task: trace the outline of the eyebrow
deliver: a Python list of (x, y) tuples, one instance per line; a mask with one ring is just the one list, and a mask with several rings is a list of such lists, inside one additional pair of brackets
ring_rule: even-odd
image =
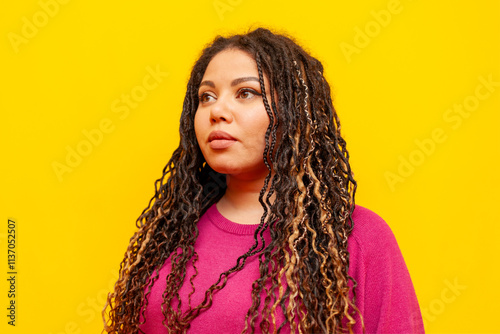
[[(258, 78), (256, 77), (242, 77), (240, 78), (235, 79), (231, 82), (231, 86), (235, 86), (243, 82), (250, 81), (255, 81), (260, 82)], [(206, 80), (200, 83), (200, 87), (204, 85), (214, 88), (215, 88), (215, 83), (209, 80)]]

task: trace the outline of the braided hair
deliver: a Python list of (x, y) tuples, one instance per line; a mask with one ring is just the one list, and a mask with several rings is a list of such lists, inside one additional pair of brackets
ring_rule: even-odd
[[(155, 194), (136, 222), (138, 230), (132, 237), (119, 270), (119, 277), (103, 311), (104, 331), (111, 333), (138, 333), (142, 324), (152, 285), (159, 277), (159, 269), (170, 256), (172, 268), (166, 279), (162, 308), (165, 325), (171, 333), (185, 333), (189, 327), (189, 323), (203, 311), (211, 307), (213, 294), (224, 288), (230, 274), (243, 269), (248, 258), (257, 255), (259, 259), (260, 277), (252, 285), (252, 304), (247, 313), (243, 333), (254, 332), (258, 325), (263, 333), (280, 331), (287, 322), (293, 332), (314, 333), (352, 332), (356, 313), (362, 318), (355, 305), (355, 280), (348, 275), (349, 263), (347, 241), (353, 227), (352, 215), (356, 185), (350, 166), (346, 143), (341, 136), (339, 119), (333, 106), (329, 85), (324, 77), (322, 63), (311, 56), (290, 37), (259, 28), (244, 34), (227, 37), (218, 36), (204, 50), (192, 69), (183, 106), (180, 125), (180, 144), (163, 170), (163, 174), (155, 183)], [(196, 139), (194, 119), (199, 102), (198, 89), (208, 64), (215, 55), (226, 49), (237, 49), (247, 52), (256, 61), (264, 105), (270, 120), (265, 136), (264, 162), (269, 170), (259, 197), (264, 213), (254, 235), (255, 243), (246, 253), (241, 255), (233, 267), (220, 275), (218, 280), (206, 291), (204, 300), (198, 305), (191, 305), (191, 296), (195, 289), (193, 281), (198, 272), (196, 266), (198, 256), (194, 246), (198, 235), (197, 223), (206, 210), (223, 196), (226, 186), (224, 175), (217, 173), (206, 163)], [(187, 312), (181, 312), (181, 303), (171, 303), (179, 298), (179, 290), (184, 283), (192, 286)], [(270, 81), (271, 101), (265, 96), (264, 74)], [(280, 310), (284, 313), (285, 322), (276, 325), (275, 313)], [(192, 263), (196, 274), (186, 278), (187, 263)], [(263, 236), (265, 231), (270, 231), (271, 241), (267, 246)], [(275, 193), (279, 194), (271, 204), (270, 198)]]

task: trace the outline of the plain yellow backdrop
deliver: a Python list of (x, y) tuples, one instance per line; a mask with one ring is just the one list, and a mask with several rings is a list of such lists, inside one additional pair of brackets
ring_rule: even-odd
[[(416, 289), (428, 333), (500, 333), (498, 323), (500, 231), (498, 163), (500, 159), (500, 3), (496, 1), (473, 2), (414, 0), (340, 1), (270, 1), (252, 0), (160, 1), (78, 1), (34, 0), (3, 3), (0, 12), (0, 96), (1, 124), (0, 245), (2, 277), (0, 285), (1, 333), (99, 333), (102, 327), (101, 312), (107, 292), (111, 289), (137, 218), (154, 194), (154, 183), (178, 143), (178, 123), (189, 73), (203, 46), (219, 34), (229, 34), (263, 26), (291, 35), (324, 64), (358, 183), (356, 202), (378, 213), (389, 223), (400, 245)], [(16, 327), (8, 325), (7, 223), (10, 218), (17, 223)]]

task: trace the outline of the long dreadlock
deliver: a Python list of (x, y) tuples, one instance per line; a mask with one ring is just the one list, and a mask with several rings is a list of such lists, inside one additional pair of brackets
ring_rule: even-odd
[[(159, 269), (170, 256), (172, 268), (167, 278), (162, 307), (164, 322), (170, 333), (185, 333), (190, 322), (203, 311), (211, 307), (213, 294), (224, 288), (230, 274), (243, 269), (247, 259), (256, 254), (259, 258), (260, 277), (252, 285), (252, 305), (248, 311), (243, 332), (254, 332), (257, 324), (263, 333), (279, 331), (288, 322), (292, 332), (352, 332), (357, 308), (349, 296), (349, 279), (356, 288), (355, 280), (348, 275), (349, 261), (347, 241), (353, 227), (352, 217), (356, 184), (351, 171), (346, 144), (340, 133), (340, 123), (331, 99), (330, 87), (324, 77), (322, 64), (306, 52), (289, 37), (260, 28), (246, 34), (227, 37), (219, 36), (204, 50), (192, 69), (183, 106), (180, 127), (180, 144), (163, 170), (163, 174), (155, 183), (155, 194), (136, 222), (138, 230), (131, 239), (120, 268), (119, 277), (103, 311), (104, 330), (110, 333), (139, 333), (152, 285), (159, 278)], [(206, 210), (221, 198), (226, 188), (225, 178), (206, 163), (197, 142), (194, 127), (194, 118), (199, 102), (198, 89), (206, 69), (212, 58), (220, 52), (231, 48), (245, 51), (256, 60), (264, 106), (271, 121), (265, 136), (266, 143), (263, 158), (269, 171), (259, 197), (264, 213), (254, 235), (255, 243), (247, 252), (239, 257), (233, 268), (220, 274), (219, 279), (206, 291), (204, 300), (198, 305), (192, 307), (190, 298), (195, 289), (193, 281), (197, 274), (196, 262), (198, 258), (194, 245), (198, 235), (197, 223)], [(191, 260), (196, 274), (188, 279), (192, 288), (187, 312), (181, 312), (180, 289), (186, 282), (186, 266)], [(265, 96), (264, 74), (270, 81), (271, 101)], [(276, 324), (275, 312), (281, 310), (286, 318), (284, 323)], [(265, 231), (270, 231), (271, 241), (266, 246), (263, 235)], [(261, 324), (255, 323), (263, 306)], [(274, 192), (279, 194), (274, 202), (269, 201)]]

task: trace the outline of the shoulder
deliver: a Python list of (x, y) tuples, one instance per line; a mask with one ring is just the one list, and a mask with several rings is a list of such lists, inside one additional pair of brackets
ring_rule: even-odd
[[(349, 275), (357, 282), (356, 293), (356, 304), (363, 316), (367, 333), (423, 333), (424, 329), (417, 299), (409, 273), (395, 237), (391, 229), (384, 219), (369, 209), (357, 205), (352, 215), (353, 223), (353, 229), (348, 241), (348, 247), (350, 259)], [(362, 332), (359, 328), (356, 332)]]
[(405, 262), (403, 256), (396, 239), (391, 229), (385, 220), (377, 214), (370, 210), (361, 206), (356, 205), (355, 209), (352, 215), (353, 223), (353, 229), (348, 240), (348, 249), (350, 257), (350, 269), (352, 277), (365, 279), (384, 284), (392, 284), (390, 282), (408, 274)]
[(389, 246), (393, 247), (397, 247), (396, 239), (391, 229), (385, 220), (376, 213), (366, 208), (359, 205), (356, 205), (352, 215), (353, 225), (353, 229), (349, 238), (349, 241), (352, 247), (362, 248), (365, 253), (374, 250), (380, 251), (379, 247), (386, 248)]

